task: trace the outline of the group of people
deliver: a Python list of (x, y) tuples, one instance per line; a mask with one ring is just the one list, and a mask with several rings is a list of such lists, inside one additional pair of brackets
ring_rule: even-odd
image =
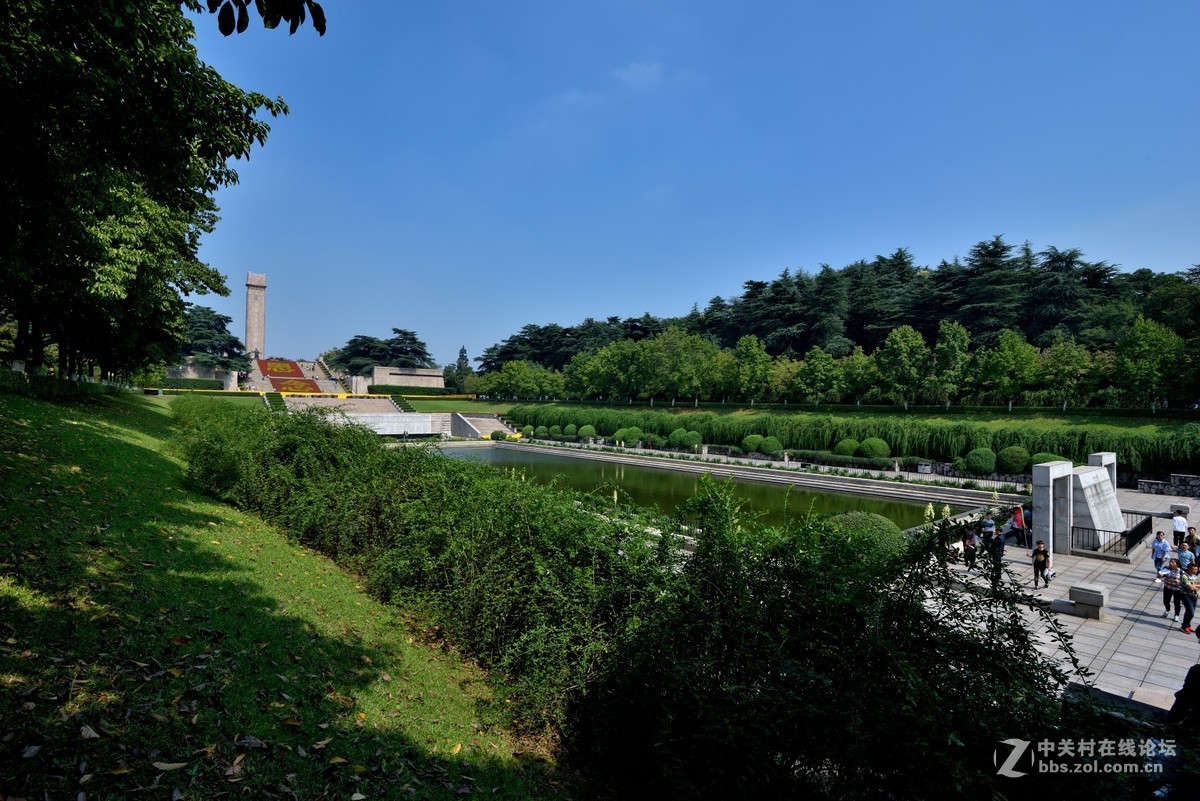
[(1162, 584), (1163, 618), (1173, 616), (1174, 622), (1180, 622), (1182, 631), (1189, 634), (1193, 633), (1192, 624), (1200, 594), (1200, 565), (1197, 561), (1197, 554), (1200, 549), (1200, 538), (1195, 527), (1190, 527), (1182, 511), (1176, 510), (1172, 518), (1173, 542), (1167, 542), (1164, 531), (1157, 531), (1153, 540), (1148, 543), (1155, 569), (1154, 584)]
[[(1006, 532), (998, 531), (996, 522), (990, 512), (985, 514), (980, 524), (980, 529), (968, 528), (964, 533), (962, 539), (962, 552), (966, 570), (976, 569), (976, 560), (980, 548), (984, 548), (991, 553), (998, 562), (1002, 560), (1009, 535), (1015, 537), (1016, 545), (1022, 548), (1029, 547), (1030, 536), (1026, 523), (1027, 514), (1023, 506), (1013, 507), (1010, 521), (1011, 529)], [(1047, 556), (1044, 568), (1049, 569), (1049, 560)]]

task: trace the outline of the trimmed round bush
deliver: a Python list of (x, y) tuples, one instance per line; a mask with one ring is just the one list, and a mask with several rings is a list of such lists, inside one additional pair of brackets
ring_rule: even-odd
[(764, 438), (758, 447), (759, 452), (768, 456), (774, 456), (780, 453), (783, 449), (781, 442), (775, 436), (769, 436)]
[(896, 523), (879, 514), (862, 511), (853, 511), (831, 517), (830, 521), (851, 551), (847, 556), (848, 562), (873, 561), (899, 553), (904, 547), (905, 543), (901, 529)]
[(1045, 452), (1040, 452), (1033, 455), (1030, 460), (1030, 464), (1033, 465), (1055, 461), (1072, 461), (1061, 456)]
[(837, 443), (833, 450), (833, 454), (844, 456), (852, 456), (860, 449), (860, 442), (852, 438), (844, 438)]
[(507, 436), (506, 432), (499, 430), (495, 430), (490, 433), (490, 439), (494, 441), (501, 441), (506, 440)]
[(670, 434), (668, 438), (668, 444), (672, 447), (678, 448), (683, 446), (683, 440), (687, 433), (686, 429), (682, 428), (675, 428)]
[(997, 454), (996, 465), (997, 472), (1005, 474), (1018, 474), (1025, 473), (1030, 461), (1030, 456), (1027, 450), (1020, 446), (1010, 446), (1003, 449)]
[(561, 426), (557, 425), (553, 425), (549, 427), (549, 434), (551, 438), (557, 440), (562, 438), (563, 431)]
[(567, 424), (563, 429), (563, 435), (568, 438), (573, 438), (577, 436), (577, 427), (573, 424)]
[(876, 437), (869, 437), (861, 442), (857, 451), (858, 456), (870, 458), (888, 458), (891, 454), (890, 446), (883, 439)]
[(682, 440), (683, 446), (688, 448), (695, 449), (701, 445), (703, 440), (700, 432), (696, 431), (687, 431)]
[(745, 437), (740, 445), (745, 453), (752, 453), (757, 451), (764, 438), (763, 436), (756, 434), (752, 434)]
[(643, 438), (644, 434), (640, 428), (634, 427), (619, 429), (613, 436), (614, 440), (628, 445), (635, 443)]
[(992, 475), (996, 469), (997, 455), (991, 448), (981, 447), (968, 452), (964, 460), (965, 471), (975, 475)]
[(523, 437), (527, 438), (531, 438), (534, 434), (535, 430), (532, 425), (525, 425), (521, 430)]
[(577, 435), (581, 438), (592, 438), (596, 436), (596, 430), (594, 426), (589, 424), (586, 424), (578, 429)]
[(535, 430), (534, 435), (536, 438), (540, 438), (544, 439), (549, 437), (549, 431), (547, 427), (543, 425), (539, 425)]
[(649, 433), (645, 433), (644, 440), (649, 447), (654, 448), (662, 448), (666, 446), (667, 442), (667, 438), (659, 434)]

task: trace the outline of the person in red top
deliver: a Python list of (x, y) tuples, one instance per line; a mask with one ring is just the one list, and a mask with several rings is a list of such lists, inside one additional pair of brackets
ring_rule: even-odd
[(1016, 536), (1018, 547), (1026, 547), (1028, 543), (1024, 518), (1024, 513), (1023, 506), (1018, 506), (1013, 509), (1012, 523), (1012, 527)]

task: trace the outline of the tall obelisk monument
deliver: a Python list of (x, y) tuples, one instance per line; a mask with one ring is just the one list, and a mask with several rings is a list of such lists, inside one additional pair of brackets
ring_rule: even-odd
[(267, 358), (268, 354), (265, 349), (265, 309), (266, 275), (248, 272), (246, 283), (246, 327), (245, 346), (247, 355), (252, 359), (257, 358)]

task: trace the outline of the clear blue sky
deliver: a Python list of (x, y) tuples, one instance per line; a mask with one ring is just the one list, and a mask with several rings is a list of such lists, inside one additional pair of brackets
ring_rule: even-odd
[(211, 14), (197, 21), (200, 56), (241, 87), (284, 97), (292, 114), (273, 121), (269, 142), (239, 166), (241, 185), (219, 192), (222, 222), (204, 241), (201, 257), (227, 275), (233, 296), (194, 299), (233, 317), (233, 332), (243, 337), (245, 272), (268, 274), (267, 347), (272, 355), (309, 358), (360, 333), (384, 337), (395, 327), (414, 330), (441, 365), (454, 360), (462, 344), (471, 358), (527, 323), (571, 325), (589, 316), (681, 315), (714, 297), (739, 294), (743, 280), (772, 278), (786, 268), (814, 271), (907, 247), (919, 264), (933, 266), (998, 233), (1014, 244), (1075, 248), (1128, 270), (1180, 271), (1200, 261), (1200, 46), (1200, 5), (1192, 0), (789, 2), (598, 0), (592, 2), (323, 0), (329, 33), (251, 30), (225, 39)]

